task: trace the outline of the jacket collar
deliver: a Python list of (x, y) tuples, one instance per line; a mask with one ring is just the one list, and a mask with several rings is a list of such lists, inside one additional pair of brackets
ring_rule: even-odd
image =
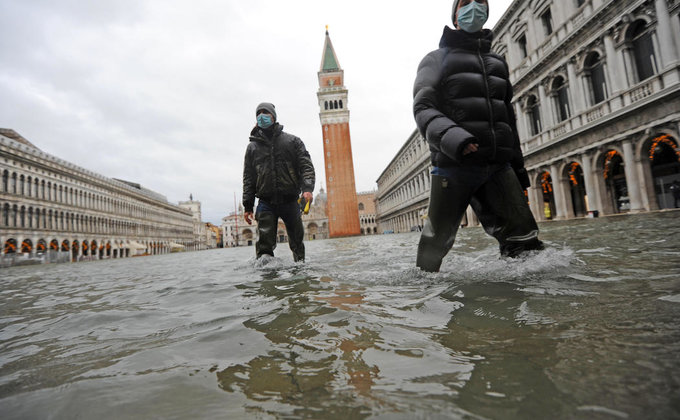
[(250, 134), (250, 141), (259, 141), (270, 142), (272, 138), (279, 135), (283, 131), (283, 127), (280, 123), (275, 123), (273, 127), (269, 130), (265, 130), (256, 125), (252, 130)]
[(491, 47), (491, 43), (493, 39), (493, 32), (487, 28), (475, 33), (469, 33), (462, 30), (454, 30), (447, 26), (444, 29), (439, 45), (440, 48), (456, 48), (485, 53), (490, 52)]

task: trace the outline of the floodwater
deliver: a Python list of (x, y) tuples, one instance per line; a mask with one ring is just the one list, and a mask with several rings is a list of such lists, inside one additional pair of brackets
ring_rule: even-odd
[(680, 419), (680, 212), (670, 212), (545, 223), (540, 226), (547, 250), (519, 260), (500, 259), (495, 244), (480, 228), (462, 229), (439, 274), (425, 274), (414, 268), (417, 233), (307, 242), (307, 263), (295, 264), (285, 243), (279, 245), (276, 259), (255, 262), (253, 247), (93, 262), (8, 268), (0, 271), (0, 419), (206, 418), (324, 419)]

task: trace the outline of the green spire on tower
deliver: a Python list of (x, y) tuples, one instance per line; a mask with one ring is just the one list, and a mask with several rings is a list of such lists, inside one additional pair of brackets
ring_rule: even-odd
[(328, 27), (326, 25), (326, 36), (324, 48), (324, 53), (322, 58), (321, 69), (322, 72), (327, 72), (336, 71), (340, 69), (339, 63), (329, 36)]

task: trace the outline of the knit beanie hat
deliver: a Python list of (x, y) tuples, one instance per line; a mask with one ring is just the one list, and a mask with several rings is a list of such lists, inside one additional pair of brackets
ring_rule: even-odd
[(273, 116), (275, 122), (277, 120), (277, 116), (274, 104), (266, 102), (263, 102), (258, 105), (256, 109), (256, 116), (258, 112), (262, 110), (266, 111)]
[[(452, 12), (452, 20), (454, 23), (455, 26), (456, 18), (456, 14), (460, 0), (454, 0), (454, 2)], [(487, 7), (487, 13), (489, 10), (488, 0), (486, 5)], [(476, 0), (472, 0), (474, 1)]]

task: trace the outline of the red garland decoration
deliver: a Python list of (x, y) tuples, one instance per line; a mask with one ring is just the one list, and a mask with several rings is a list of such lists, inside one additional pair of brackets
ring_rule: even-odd
[(680, 148), (678, 148), (675, 142), (671, 140), (669, 136), (665, 134), (654, 139), (649, 151), (649, 157), (652, 162), (654, 159), (654, 153), (659, 144), (662, 143), (666, 144), (672, 148), (678, 157), (679, 162), (680, 160)]

